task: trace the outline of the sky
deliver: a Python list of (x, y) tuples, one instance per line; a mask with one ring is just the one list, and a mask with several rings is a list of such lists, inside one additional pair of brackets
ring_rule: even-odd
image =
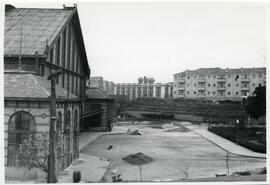
[[(267, 21), (267, 5), (265, 1), (176, 1), (167, 2), (165, 1), (147, 2), (92, 2), (77, 2), (77, 6), (85, 44), (88, 60), (91, 70), (91, 76), (102, 76), (104, 80), (112, 81), (116, 83), (136, 83), (138, 78), (142, 76), (150, 76), (155, 78), (156, 82), (173, 82), (173, 74), (189, 69), (193, 69), (214, 67), (229, 68), (252, 67), (266, 67)], [(16, 7), (61, 8), (64, 2), (54, 3), (18, 3), (11, 3)], [(65, 6), (71, 6), (74, 4), (69, 2)]]

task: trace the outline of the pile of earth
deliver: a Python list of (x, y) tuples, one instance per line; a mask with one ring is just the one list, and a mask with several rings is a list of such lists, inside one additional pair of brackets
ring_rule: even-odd
[(138, 153), (129, 155), (123, 158), (123, 160), (133, 165), (141, 165), (149, 163), (153, 161), (153, 158), (150, 157), (140, 152)]

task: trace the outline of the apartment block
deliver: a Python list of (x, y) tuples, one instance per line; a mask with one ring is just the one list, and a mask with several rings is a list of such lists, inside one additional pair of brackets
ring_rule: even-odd
[(266, 68), (236, 68), (232, 69), (226, 68), (227, 69), (217, 68), (202, 68), (195, 70), (188, 70), (175, 74), (174, 73), (173, 94), (174, 98), (182, 97), (193, 98), (202, 98), (222, 100), (241, 100), (241, 98), (245, 96), (252, 95), (256, 87), (266, 85)]
[(155, 82), (154, 78), (150, 77), (141, 77), (139, 78), (138, 79), (138, 83), (118, 83), (115, 85), (114, 92), (115, 95), (127, 95), (131, 101), (132, 100), (140, 97), (159, 98), (170, 98), (172, 97), (173, 83), (155, 83)]
[(108, 95), (113, 95), (114, 93), (114, 86), (115, 86), (113, 82), (107, 81), (103, 81), (103, 89), (105, 94)]
[(90, 79), (88, 85), (90, 87), (95, 88), (99, 88), (102, 92), (104, 90), (103, 87), (103, 77), (99, 76), (95, 77), (90, 77)]

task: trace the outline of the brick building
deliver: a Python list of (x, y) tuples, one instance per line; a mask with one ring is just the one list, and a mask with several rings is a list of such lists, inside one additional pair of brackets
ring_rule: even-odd
[(237, 68), (233, 69), (209, 68), (201, 68), (196, 70), (188, 70), (175, 74), (174, 74), (173, 97), (175, 98), (179, 97), (198, 98), (205, 98), (221, 100), (241, 100), (243, 96), (252, 95), (256, 87), (266, 85), (266, 68)]
[(50, 91), (50, 81), (46, 78), (55, 71), (60, 69), (64, 72), (56, 79), (56, 110), (57, 114), (56, 127), (56, 170), (57, 174), (68, 166), (74, 159), (78, 158), (79, 151), (78, 146), (79, 145), (78, 134), (80, 127), (80, 119), (84, 103), (86, 79), (89, 78), (90, 72), (84, 46), (83, 38), (76, 6), (57, 9), (16, 8), (10, 5), (6, 5), (5, 16), (4, 47), (4, 97), (5, 107), (4, 111), (5, 151), (5, 166), (6, 180), (12, 180), (16, 179), (23, 180), (35, 179), (45, 176), (38, 169), (29, 170), (23, 166), (17, 155), (19, 147), (23, 140), (29, 135), (41, 132), (48, 132), (50, 120), (50, 105), (49, 101)]
[(155, 82), (154, 78), (150, 77), (141, 77), (139, 78), (138, 79), (138, 83), (117, 83), (115, 86), (114, 91), (114, 95), (126, 95), (131, 100), (141, 97), (160, 98), (170, 98), (172, 97), (172, 93), (173, 83), (155, 83)]

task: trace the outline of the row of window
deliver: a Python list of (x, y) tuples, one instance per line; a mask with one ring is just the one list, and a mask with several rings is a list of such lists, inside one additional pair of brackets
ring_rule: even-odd
[[(254, 74), (250, 75), (249, 74), (245, 74), (241, 75), (240, 76), (238, 75), (212, 75), (214, 76), (209, 75), (207, 76), (209, 80), (210, 79), (212, 78), (213, 79), (219, 78), (220, 79), (225, 79), (227, 77), (229, 79), (233, 78), (237, 78), (241, 77), (241, 79), (248, 79), (251, 75), (254, 79), (255, 78), (258, 76), (260, 78), (264, 77), (263, 76), (263, 74)], [(192, 79), (190, 78), (193, 77), (195, 79), (199, 78), (200, 79), (205, 79), (205, 75), (195, 75), (193, 76), (186, 76), (186, 79), (188, 80)], [(181, 76), (178, 76), (178, 80), (185, 80), (185, 77)], [(174, 78), (177, 79), (177, 77)]]
[[(197, 95), (205, 95), (205, 93), (203, 92), (198, 92), (194, 91), (193, 94), (195, 95), (199, 94)], [(220, 90), (217, 94), (223, 96), (225, 95), (225, 92), (221, 91)], [(245, 96), (249, 94), (248, 92), (242, 91), (241, 94), (243, 96)], [(183, 91), (178, 91), (178, 95), (183, 95), (186, 93)], [(229, 96), (233, 94), (231, 92), (227, 92), (228, 97)], [(192, 93), (188, 91), (187, 90), (186, 94), (189, 95)], [(239, 96), (239, 92), (235, 92), (235, 95), (238, 96)], [(217, 92), (212, 92), (212, 95), (216, 95), (216, 93)], [(211, 92), (207, 92), (208, 95), (211, 95)], [(176, 92), (175, 93), (176, 95)]]
[[(34, 135), (36, 131), (36, 124), (34, 118), (30, 113), (22, 111), (20, 111), (12, 115), (9, 121), (8, 126), (8, 165), (10, 166), (14, 166), (23, 165), (22, 161), (21, 160), (18, 156), (18, 151), (20, 147), (20, 146), (24, 140), (29, 138), (29, 136)], [(57, 119), (56, 128), (56, 132), (57, 136), (59, 137), (60, 133), (64, 131), (70, 131), (71, 120), (71, 116), (70, 111), (67, 111), (66, 118), (66, 122), (64, 125), (62, 121), (62, 116), (61, 112), (58, 112)], [(77, 110), (75, 110), (73, 120), (74, 118), (74, 132), (78, 131), (79, 127), (79, 123)], [(56, 141), (61, 141), (57, 138), (56, 138)], [(65, 133), (68, 134), (68, 132)]]
[[(78, 50), (76, 46), (76, 42), (74, 37), (71, 37), (72, 32), (71, 25), (68, 25), (58, 39), (54, 46), (51, 48), (49, 58), (51, 63), (56, 64), (54, 65), (60, 66), (69, 70), (73, 71), (77, 73), (80, 73), (80, 60)], [(63, 45), (62, 46), (62, 47), (59, 46)]]
[[(249, 87), (249, 83), (243, 83), (242, 82), (241, 87)], [(184, 87), (186, 86), (181, 83), (179, 83), (178, 86), (178, 88), (186, 88)], [(217, 86), (220, 87), (225, 87), (225, 84), (223, 83), (221, 83)], [(206, 87), (202, 85), (198, 85), (199, 88), (204, 88)], [(254, 87), (257, 85), (254, 83), (252, 83), (252, 87)], [(229, 83), (226, 85), (229, 87), (231, 87), (231, 84)], [(239, 87), (239, 83), (234, 84), (237, 86), (235, 87)], [(216, 84), (212, 84), (212, 87), (216, 87)], [(193, 84), (194, 87), (197, 87), (197, 84)], [(207, 84), (208, 87), (211, 87), (211, 84)], [(190, 84), (186, 84), (188, 88), (190, 85)], [(263, 84), (259, 83), (259, 87), (260, 86)], [(176, 88), (176, 83), (175, 86)]]
[(75, 75), (72, 73), (67, 73), (63, 72), (63, 74), (62, 74), (56, 78), (56, 84), (60, 85), (62, 88), (69, 89), (70, 92), (76, 94), (76, 95), (80, 95), (81, 89), (81, 81), (82, 81), (80, 77), (81, 76)]

